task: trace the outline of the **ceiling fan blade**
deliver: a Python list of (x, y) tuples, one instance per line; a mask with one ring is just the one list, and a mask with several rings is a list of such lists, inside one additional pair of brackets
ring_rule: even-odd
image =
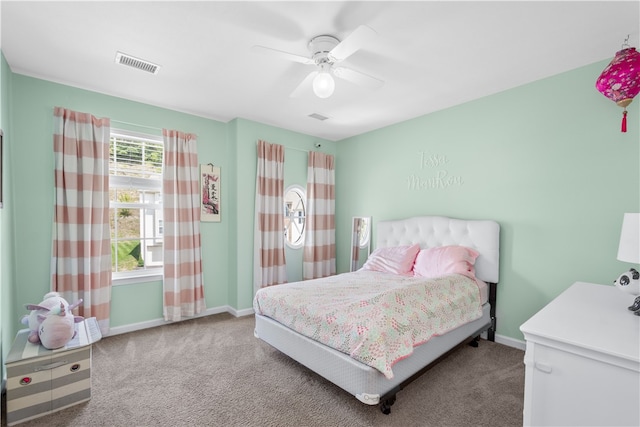
[(378, 89), (384, 85), (384, 81), (371, 76), (352, 69), (345, 67), (342, 66), (338, 67), (334, 67), (333, 72), (335, 76), (356, 84), (370, 89)]
[(377, 35), (376, 31), (365, 25), (361, 25), (329, 52), (329, 58), (334, 62), (338, 62), (344, 60), (365, 45)]
[(318, 71), (314, 71), (309, 73), (305, 79), (298, 85), (290, 95), (291, 98), (296, 98), (302, 96), (306, 92), (312, 93), (313, 80), (318, 73)]
[(313, 59), (306, 57), (282, 51), (262, 46), (256, 45), (251, 48), (252, 52), (270, 55), (279, 57), (288, 60), (305, 64), (314, 64)]

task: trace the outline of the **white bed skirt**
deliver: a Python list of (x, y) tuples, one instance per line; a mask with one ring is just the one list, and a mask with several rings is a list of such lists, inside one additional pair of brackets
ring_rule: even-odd
[(388, 379), (379, 371), (353, 359), (345, 354), (304, 336), (267, 317), (256, 314), (255, 336), (263, 340), (290, 357), (356, 397), (365, 404), (374, 405), (378, 404), (382, 398), (423, 368), (459, 344), (467, 338), (478, 335), (491, 327), (490, 306), (488, 303), (483, 305), (482, 317), (455, 329), (444, 335), (431, 338), (428, 342), (415, 348), (412, 355), (396, 363), (393, 367), (394, 379)]

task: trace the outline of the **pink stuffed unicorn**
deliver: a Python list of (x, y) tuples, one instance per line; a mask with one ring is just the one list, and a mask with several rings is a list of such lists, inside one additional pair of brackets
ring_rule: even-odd
[(43, 301), (38, 305), (29, 304), (25, 307), (32, 312), (22, 318), (22, 323), (28, 325), (30, 332), (28, 337), (28, 341), (35, 344), (40, 343), (46, 348), (51, 349), (61, 348), (75, 336), (75, 328), (74, 324), (83, 321), (84, 317), (72, 315), (72, 310), (82, 303), (82, 299), (71, 305), (56, 292), (51, 292), (46, 294)]

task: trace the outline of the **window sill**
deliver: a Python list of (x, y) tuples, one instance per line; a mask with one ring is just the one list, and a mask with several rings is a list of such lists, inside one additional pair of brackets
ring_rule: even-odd
[(153, 282), (156, 281), (163, 281), (163, 273), (152, 273), (150, 274), (141, 275), (133, 276), (128, 276), (122, 277), (112, 278), (112, 286), (117, 286), (133, 284)]

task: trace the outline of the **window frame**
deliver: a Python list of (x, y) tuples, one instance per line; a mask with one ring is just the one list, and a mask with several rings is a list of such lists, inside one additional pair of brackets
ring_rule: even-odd
[[(158, 268), (147, 268), (138, 271), (116, 272), (112, 272), (112, 286), (128, 284), (147, 282), (163, 279), (164, 271), (164, 259), (163, 264)], [(109, 190), (117, 188), (122, 188), (127, 186), (139, 190), (159, 190), (162, 198), (162, 177), (158, 184), (150, 185), (148, 179), (132, 177), (125, 178), (111, 175), (111, 167), (109, 170)], [(110, 132), (110, 144), (113, 137), (131, 140), (159, 143), (163, 148), (163, 158), (164, 156), (164, 142), (162, 136), (120, 129), (112, 128)], [(127, 208), (144, 210), (149, 209), (162, 211), (162, 202), (158, 205), (136, 202), (113, 202), (109, 200), (109, 209)], [(120, 181), (112, 188), (112, 181)], [(154, 223), (154, 235), (157, 231)], [(161, 226), (163, 229), (163, 220)]]

